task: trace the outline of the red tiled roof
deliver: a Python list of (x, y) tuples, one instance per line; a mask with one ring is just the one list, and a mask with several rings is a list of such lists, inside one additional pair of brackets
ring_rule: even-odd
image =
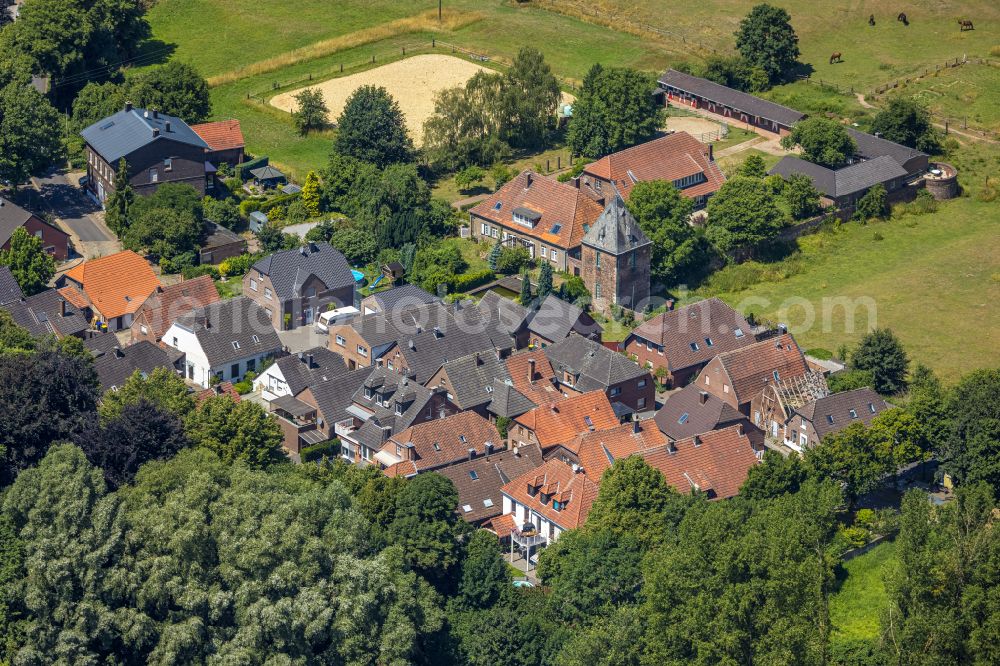
[(243, 148), (245, 144), (239, 120), (231, 119), (194, 125), (190, 128), (202, 138), (212, 151), (219, 151), (237, 148)]
[[(665, 312), (639, 325), (633, 332), (635, 336), (662, 346), (669, 371), (676, 371), (707, 362), (719, 354), (753, 344), (755, 340), (751, 332), (751, 327), (743, 316), (717, 298), (711, 298), (674, 310)], [(741, 333), (739, 338), (736, 334), (737, 328)], [(692, 347), (692, 343), (697, 344), (697, 350)]]
[[(394, 470), (392, 475), (409, 474), (442, 466), (467, 458), (470, 448), (481, 454), (485, 452), (485, 444), (489, 441), (498, 451), (502, 446), (503, 441), (494, 425), (474, 411), (468, 411), (412, 426), (391, 437), (379, 451), (393, 458), (397, 457), (396, 448), (400, 444), (402, 462), (390, 465), (386, 471), (404, 464), (403, 468)], [(405, 464), (410, 443), (415, 457), (409, 467)]]
[[(582, 471), (575, 472), (569, 464), (557, 459), (552, 459), (513, 480), (501, 489), (505, 494), (565, 529), (577, 528), (584, 523), (591, 507), (598, 494), (598, 485)], [(528, 493), (529, 486), (542, 488), (533, 496)], [(559, 501), (562, 507), (559, 511), (552, 506), (553, 501)], [(542, 503), (543, 495), (550, 495), (547, 502)]]
[[(535, 237), (565, 250), (579, 246), (585, 233), (584, 225), (590, 226), (603, 212), (603, 207), (576, 187), (544, 177), (530, 171), (524, 171), (502, 187), (495, 193), (470, 210), (471, 214), (506, 227), (520, 234)], [(514, 208), (525, 208), (542, 215), (532, 228), (514, 222), (512, 216)], [(558, 232), (553, 234), (553, 227), (560, 225)], [(498, 202), (502, 207), (496, 209)]]
[(153, 272), (147, 261), (130, 249), (111, 255), (89, 260), (74, 267), (65, 273), (67, 277), (81, 284), (83, 290), (97, 311), (106, 319), (113, 319), (125, 314), (134, 313), (161, 283)]
[(774, 372), (778, 372), (778, 380), (783, 381), (807, 374), (809, 369), (802, 352), (792, 336), (788, 333), (719, 355), (719, 359), (730, 378), (737, 401), (742, 404), (751, 400), (755, 394), (766, 386), (775, 384)]
[(505, 538), (510, 535), (514, 528), (515, 527), (513, 515), (509, 514), (505, 514), (493, 518), (486, 527), (491, 530), (501, 539)]
[(683, 189), (681, 193), (691, 198), (712, 193), (718, 190), (725, 180), (721, 170), (715, 162), (708, 159), (708, 147), (684, 131), (671, 134), (606, 156), (584, 167), (584, 173), (614, 182), (622, 196), (627, 199), (634, 183), (630, 171), (638, 181), (664, 180), (671, 182), (699, 173), (705, 173), (705, 180), (699, 184)]
[[(563, 400), (565, 396), (553, 386), (554, 371), (551, 364), (543, 350), (536, 350), (519, 352), (506, 359), (506, 365), (515, 389), (537, 405), (547, 404)], [(530, 359), (535, 361), (533, 382), (528, 379)]]
[(533, 431), (541, 447), (545, 449), (570, 441), (582, 432), (590, 430), (602, 430), (618, 426), (620, 423), (603, 389), (569, 397), (557, 402), (544, 404), (516, 418), (516, 422)]
[(199, 404), (212, 397), (219, 395), (227, 395), (236, 402), (241, 402), (241, 397), (230, 382), (226, 381), (220, 383), (213, 387), (200, 391), (196, 396), (196, 400)]
[(585, 433), (579, 436), (567, 447), (576, 454), (585, 472), (593, 479), (599, 480), (607, 469), (613, 465), (614, 461), (628, 457), (638, 452), (667, 444), (668, 438), (659, 429), (652, 419), (639, 422), (623, 424), (611, 429)]
[(150, 326), (152, 334), (158, 339), (162, 337), (176, 319), (197, 308), (206, 306), (219, 301), (220, 297), (210, 276), (204, 275), (190, 280), (186, 280), (176, 284), (157, 288), (142, 305), (141, 318)]
[(661, 471), (669, 484), (682, 493), (688, 493), (696, 489), (709, 494), (712, 499), (721, 499), (735, 496), (748, 475), (749, 469), (758, 462), (756, 451), (746, 434), (740, 434), (740, 426), (735, 426), (709, 432), (698, 436), (644, 451), (639, 453), (649, 465)]
[(88, 308), (91, 306), (90, 302), (85, 293), (73, 286), (67, 286), (57, 290), (60, 295), (68, 302), (75, 307), (80, 308)]

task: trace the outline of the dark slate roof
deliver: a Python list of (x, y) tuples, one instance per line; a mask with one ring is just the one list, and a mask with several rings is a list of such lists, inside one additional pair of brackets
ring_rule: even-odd
[(379, 311), (387, 312), (399, 309), (408, 309), (417, 305), (437, 303), (442, 300), (415, 285), (405, 284), (373, 295), (370, 297), (376, 304)]
[(15, 230), (21, 227), (32, 217), (32, 213), (4, 198), (0, 197), (0, 246), (6, 244), (12, 236)]
[(702, 98), (742, 111), (748, 114), (777, 122), (788, 127), (805, 117), (804, 113), (733, 89), (706, 79), (687, 74), (670, 68), (659, 77), (658, 82), (661, 86), (670, 87), (690, 93)]
[(295, 298), (301, 286), (310, 275), (314, 275), (325, 285), (328, 291), (354, 285), (354, 279), (347, 261), (343, 254), (325, 242), (307, 244), (301, 248), (281, 251), (265, 257), (254, 264), (253, 269), (269, 276), (279, 301)]
[(830, 169), (792, 156), (786, 156), (768, 173), (781, 175), (784, 179), (794, 174), (803, 174), (810, 178), (818, 191), (831, 198), (841, 197), (865, 190), (877, 184), (908, 175), (906, 171), (893, 157), (882, 156), (860, 162), (835, 170)]
[[(2, 306), (10, 312), (15, 323), (29, 331), (35, 337), (53, 334), (63, 337), (79, 334), (87, 330), (89, 325), (87, 319), (82, 311), (64, 298), (54, 289), (49, 289), (19, 301), (12, 302)], [(61, 303), (65, 301), (66, 315), (62, 316)]]
[(149, 341), (140, 341), (132, 345), (124, 347), (117, 347), (108, 352), (96, 357), (94, 361), (94, 366), (103, 391), (122, 386), (129, 377), (137, 371), (147, 376), (157, 367), (172, 368), (171, 357), (162, 349)]
[(572, 335), (544, 348), (544, 352), (555, 370), (556, 377), (562, 379), (567, 372), (574, 377), (573, 385), (578, 391), (606, 390), (611, 386), (627, 380), (648, 376), (649, 372), (630, 359), (605, 347), (601, 344), (578, 335)]
[(504, 380), (494, 379), (491, 402), (486, 406), (488, 411), (499, 417), (514, 418), (534, 409), (537, 405), (524, 395), (515, 389), (511, 380)]
[[(208, 150), (208, 144), (181, 119), (161, 113), (156, 113), (144, 109), (134, 108), (128, 111), (123, 110), (99, 121), (83, 130), (81, 134), (88, 144), (108, 162), (114, 164), (120, 159), (156, 141), (175, 141)], [(167, 121), (171, 125), (169, 133), (165, 130)]]
[[(374, 412), (355, 433), (357, 440), (366, 446), (376, 450), (380, 448), (388, 437), (409, 427), (423, 411), (437, 389), (427, 388), (386, 368), (375, 368), (353, 396), (354, 403)], [(384, 406), (375, 399), (366, 399), (364, 386), (376, 389), (388, 406)], [(395, 408), (397, 401), (403, 404), (402, 414), (395, 414)], [(383, 427), (387, 428), (388, 434), (383, 438)]]
[(505, 363), (498, 358), (496, 353), (489, 350), (483, 350), (443, 363), (442, 369), (446, 372), (452, 388), (453, 401), (464, 411), (490, 402), (494, 391), (494, 380), (509, 380), (510, 376)]
[[(469, 460), (437, 470), (442, 475), (452, 480), (458, 492), (459, 500), (457, 511), (466, 521), (476, 523), (501, 515), (503, 511), (503, 500), (501, 488), (512, 480), (522, 476), (543, 463), (542, 454), (537, 445), (528, 445), (515, 450), (504, 450), (485, 456), (481, 455)], [(465, 506), (471, 510), (465, 512)]]
[(602, 331), (602, 327), (591, 319), (581, 308), (560, 299), (550, 294), (546, 298), (537, 311), (532, 313), (527, 328), (532, 332), (554, 341), (562, 339), (574, 331), (586, 337), (599, 337)]
[(604, 211), (597, 219), (583, 238), (582, 243), (600, 250), (617, 256), (628, 252), (651, 243), (633, 216), (628, 210), (620, 194), (616, 193), (614, 198), (609, 202)]
[(175, 323), (194, 332), (207, 359), (213, 367), (227, 364), (237, 360), (264, 353), (273, 353), (281, 350), (282, 345), (268, 315), (257, 303), (246, 297), (238, 297), (195, 309), (179, 318)]
[(98, 333), (84, 340), (84, 346), (95, 358), (112, 351), (117, 347), (122, 345), (115, 334), (110, 332)]
[(342, 356), (324, 347), (315, 347), (295, 355), (285, 356), (276, 361), (288, 386), (292, 396), (296, 396), (305, 389), (348, 372), (347, 366)]
[(848, 127), (847, 132), (855, 142), (857, 148), (856, 152), (858, 156), (869, 160), (882, 156), (889, 156), (902, 166), (912, 158), (925, 156), (925, 153), (910, 147)]
[(245, 240), (238, 234), (222, 226), (210, 221), (205, 220), (204, 224), (205, 230), (205, 238), (201, 246), (203, 249), (214, 248), (236, 243), (245, 243)]
[[(869, 387), (836, 393), (813, 401), (795, 410), (804, 419), (812, 423), (820, 439), (829, 434), (837, 432), (856, 422), (861, 422), (868, 426), (879, 413), (893, 407)], [(855, 411), (856, 417), (851, 417), (850, 409)]]
[(252, 169), (250, 172), (256, 179), (261, 180), (280, 179), (285, 177), (283, 173), (277, 169), (269, 165)]
[(660, 410), (655, 413), (654, 420), (660, 430), (672, 440), (680, 440), (731, 425), (747, 417), (716, 396), (703, 391), (697, 384), (690, 384), (684, 388), (669, 395)]
[(0, 306), (13, 302), (19, 301), (24, 298), (23, 292), (7, 266), (0, 266)]
[(490, 336), (494, 347), (498, 349), (512, 349), (514, 345), (513, 336), (523, 330), (530, 313), (528, 309), (523, 306), (492, 291), (488, 291), (482, 298), (476, 307), (482, 314), (486, 327), (487, 332)]
[(334, 376), (326, 381), (314, 383), (309, 389), (318, 407), (320, 413), (327, 422), (334, 423), (348, 417), (346, 410), (351, 404), (355, 393), (371, 373), (371, 367), (365, 367)]

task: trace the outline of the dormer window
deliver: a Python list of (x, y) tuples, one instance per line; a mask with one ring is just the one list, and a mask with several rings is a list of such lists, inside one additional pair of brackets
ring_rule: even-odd
[(541, 217), (541, 214), (528, 208), (518, 207), (512, 210), (512, 219), (514, 223), (525, 227), (532, 228), (538, 223)]
[(557, 500), (554, 500), (552, 506), (555, 511), (561, 511), (562, 506), (564, 505)]
[(374, 393), (371, 388), (366, 387), (364, 390), (364, 395), (367, 400), (372, 400)]
[(398, 415), (402, 415), (404, 411), (402, 403), (397, 401), (395, 404), (395, 414)]
[(172, 158), (165, 158), (163, 163), (164, 169), (164, 171), (168, 172), (172, 171)]

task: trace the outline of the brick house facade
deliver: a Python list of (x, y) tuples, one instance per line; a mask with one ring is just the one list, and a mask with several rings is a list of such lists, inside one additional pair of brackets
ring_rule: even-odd
[(0, 249), (9, 250), (12, 235), (17, 228), (23, 228), (30, 235), (40, 239), (44, 250), (58, 261), (64, 261), (69, 257), (71, 245), (69, 235), (60, 229), (46, 222), (37, 216), (5, 199), (0, 198)]

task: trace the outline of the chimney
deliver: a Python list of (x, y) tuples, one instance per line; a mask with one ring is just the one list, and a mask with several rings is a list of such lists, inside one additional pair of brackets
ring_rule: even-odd
[(441, 327), (434, 327), (433, 331), (434, 335), (435, 338), (439, 339), (443, 337), (443, 334), (440, 328)]
[(713, 144), (709, 142), (708, 147), (708, 157), (709, 161), (714, 161), (714, 151)]
[(486, 455), (489, 455), (493, 453), (493, 450), (494, 446), (492, 442), (488, 441), (486, 442), (485, 443), (485, 451)]
[(60, 307), (60, 317), (67, 317), (67, 305), (65, 299), (59, 299)]
[(475, 352), (475, 363), (477, 367), (482, 365), (483, 363), (479, 352)]
[(475, 448), (470, 447), (469, 449), (468, 447), (468, 458), (471, 462), (475, 457), (476, 452)]
[(554, 403), (550, 403), (549, 407), (551, 412), (555, 414), (555, 413), (559, 413), (558, 406)]
[(708, 392), (704, 391), (700, 391), (699, 394), (699, 404), (703, 405), (707, 403), (709, 395)]
[(305, 362), (305, 353), (301, 351), (297, 354), (299, 360), (303, 362)]
[(577, 463), (573, 463), (571, 467), (574, 474), (578, 473), (582, 471), (582, 467), (578, 464)]
[(536, 362), (534, 358), (528, 358), (528, 377), (529, 383), (533, 383), (535, 379), (535, 364)]
[(160, 133), (158, 128), (153, 128), (152, 130), (152, 134), (154, 138), (159, 136), (159, 132)]
[(526, 175), (526, 189), (530, 188), (533, 182), (533, 174), (529, 171)]
[(124, 353), (119, 346), (114, 348), (114, 353), (117, 358), (124, 358)]
[(640, 422), (637, 418), (632, 421), (633, 426), (632, 430), (634, 434), (637, 434), (641, 432), (641, 427)]
[(221, 383), (217, 384), (213, 387), (213, 389), (215, 394), (218, 395), (222, 395), (224, 391)]
[(124, 105), (124, 110), (125, 112), (129, 112), (133, 110), (133, 106), (132, 102), (128, 101), (126, 101)]
[(307, 367), (311, 369), (315, 367), (314, 362), (314, 354), (310, 353), (307, 357)]
[(778, 333), (782, 335), (787, 334), (788, 330), (787, 325), (782, 323), (779, 323), (777, 329), (778, 327)]
[(700, 447), (700, 446), (702, 442), (701, 438), (698, 434), (693, 437), (693, 441), (695, 448)]
[(152, 112), (153, 117), (154, 119), (158, 119), (159, 118), (157, 109), (153, 109)]

